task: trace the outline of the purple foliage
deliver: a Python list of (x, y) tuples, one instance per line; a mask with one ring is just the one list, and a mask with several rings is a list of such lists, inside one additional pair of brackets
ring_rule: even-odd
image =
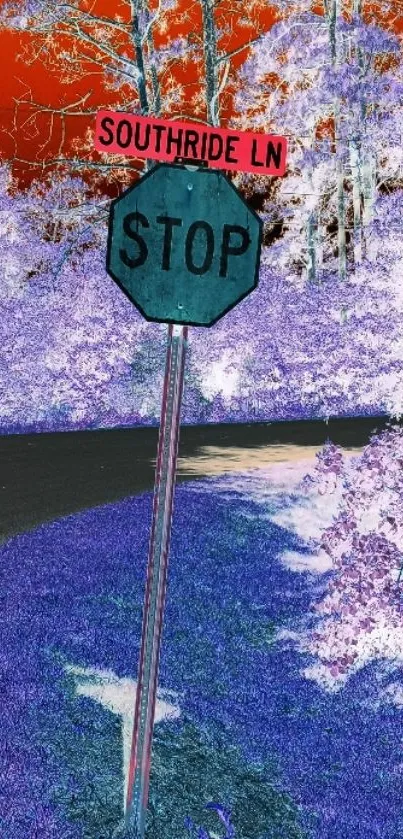
[(403, 636), (403, 594), (400, 580), (403, 562), (403, 429), (393, 426), (387, 431), (373, 436), (361, 455), (352, 463), (344, 462), (341, 452), (330, 442), (318, 457), (316, 472), (308, 478), (305, 487), (315, 485), (322, 494), (333, 492), (338, 484), (342, 491), (340, 509), (330, 526), (321, 534), (320, 547), (333, 560), (333, 568), (323, 599), (313, 605), (313, 611), (319, 618), (319, 622), (309, 635), (306, 648), (319, 659), (332, 678), (342, 684), (349, 675), (372, 659), (400, 659)]
[[(3, 396), (0, 408), (0, 426), (3, 432), (84, 428), (158, 423), (166, 342), (165, 327), (145, 323), (105, 272), (106, 213), (86, 198), (83, 184), (77, 179), (65, 180), (48, 191), (37, 188), (23, 195), (9, 195), (3, 169), (0, 246), (3, 252), (1, 337), (3, 352), (0, 374)], [(320, 286), (303, 284), (296, 278), (284, 278), (274, 264), (281, 265), (291, 242), (282, 239), (263, 256), (259, 289), (210, 330), (191, 329), (183, 414), (184, 423), (288, 419), (401, 411), (403, 374), (400, 347), (402, 338), (401, 301), (392, 276), (399, 259), (395, 232), (403, 214), (398, 194), (383, 200), (376, 211), (373, 239), (379, 251), (376, 275), (369, 265), (342, 284), (329, 273)]]
[[(312, 3), (302, 0), (292, 5), (276, 0), (280, 19), (256, 42), (236, 78), (237, 123), (243, 128), (258, 127), (290, 136), (288, 175), (275, 184), (263, 178), (256, 188), (270, 193), (263, 207), (267, 231), (280, 222), (283, 233), (263, 252), (259, 288), (211, 330), (191, 329), (182, 418), (183, 423), (267, 421), (386, 413), (394, 417), (403, 413), (403, 296), (396, 279), (401, 273), (403, 210), (401, 185), (402, 163), (400, 131), (403, 82), (399, 40), (378, 21), (376, 25), (359, 15), (336, 19), (338, 65), (333, 60), (331, 17), (312, 11)], [(75, 178), (57, 179), (50, 190), (39, 189), (10, 197), (3, 172), (0, 201), (6, 224), (2, 225), (1, 328), (2, 341), (0, 427), (2, 433), (158, 423), (165, 348), (164, 329), (144, 322), (105, 273), (107, 203), (90, 200), (84, 184)], [(77, 15), (86, 14), (76, 0), (66, 6), (43, 0), (27, 0), (2, 6), (3, 24), (23, 28), (34, 23), (36, 32), (55, 30), (60, 22), (75, 29)], [(110, 38), (118, 57), (104, 72), (113, 74), (115, 87), (129, 80), (135, 84), (137, 68), (122, 49), (116, 27), (102, 28), (102, 37)], [(178, 37), (153, 53), (154, 70), (199, 50)], [(346, 281), (337, 280), (339, 214), (350, 239)], [(168, 93), (166, 112), (185, 96), (178, 83)], [(337, 164), (343, 164), (344, 216), (340, 210)], [(143, 33), (151, 21), (146, 6), (140, 9), (139, 24)], [(340, 110), (336, 140), (332, 133), (336, 99)], [(159, 15), (175, 8), (175, 0), (168, 0), (159, 6)], [(320, 140), (316, 134), (323, 121), (328, 122), (328, 134)], [(356, 213), (358, 204), (362, 239), (357, 247)], [(305, 275), (310, 265), (316, 281), (307, 283)], [(94, 34), (99, 35), (95, 16)]]

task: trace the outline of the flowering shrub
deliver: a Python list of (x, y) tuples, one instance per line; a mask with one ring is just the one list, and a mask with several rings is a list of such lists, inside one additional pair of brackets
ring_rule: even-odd
[(345, 462), (341, 453), (332, 443), (328, 442), (318, 457), (315, 473), (304, 480), (305, 487), (315, 487), (322, 494), (341, 489), (341, 502), (338, 515), (322, 534), (319, 546), (332, 558), (333, 568), (325, 595), (321, 601), (313, 606), (313, 612), (322, 619), (305, 641), (305, 648), (319, 658), (325, 671), (337, 682), (343, 681), (351, 672), (373, 659), (386, 658), (398, 659), (402, 657), (403, 643), (403, 620), (401, 584), (403, 553), (403, 429), (395, 426), (378, 435), (374, 434), (360, 456), (349, 464)]

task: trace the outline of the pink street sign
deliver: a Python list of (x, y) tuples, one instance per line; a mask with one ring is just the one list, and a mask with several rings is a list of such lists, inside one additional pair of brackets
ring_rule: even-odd
[(285, 137), (258, 133), (243, 132), (178, 121), (172, 121), (139, 116), (126, 113), (102, 110), (97, 113), (95, 137), (95, 147), (97, 151), (169, 162), (173, 162), (177, 157), (206, 161), (209, 167), (227, 170), (243, 171), (274, 176), (284, 176), (286, 167), (287, 141)]

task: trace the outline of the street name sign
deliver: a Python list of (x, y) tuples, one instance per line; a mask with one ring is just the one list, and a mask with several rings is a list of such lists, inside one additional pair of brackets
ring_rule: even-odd
[(239, 131), (206, 126), (199, 123), (165, 120), (106, 110), (102, 110), (97, 113), (95, 135), (95, 147), (97, 151), (167, 162), (172, 162), (179, 157), (206, 162), (210, 168), (215, 169), (250, 172), (261, 175), (284, 176), (286, 168), (287, 139), (281, 136)]
[(107, 271), (147, 320), (159, 322), (210, 327), (257, 287), (262, 236), (262, 220), (247, 204), (223, 173), (202, 168), (190, 170), (183, 165), (158, 164), (112, 202), (107, 253)]

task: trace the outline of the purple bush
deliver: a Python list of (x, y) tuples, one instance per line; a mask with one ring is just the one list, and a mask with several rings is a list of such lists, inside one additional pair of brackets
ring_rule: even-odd
[(319, 455), (315, 473), (305, 481), (305, 486), (316, 487), (321, 494), (332, 493), (339, 484), (342, 490), (339, 512), (329, 527), (322, 533), (319, 546), (332, 559), (333, 567), (324, 596), (312, 609), (319, 619), (309, 637), (305, 648), (319, 658), (323, 666), (334, 680), (341, 683), (355, 670), (373, 659), (401, 659), (403, 632), (403, 595), (401, 581), (403, 562), (403, 429), (393, 425), (388, 430), (373, 436), (361, 455), (352, 462), (345, 461), (339, 449), (330, 442)]

